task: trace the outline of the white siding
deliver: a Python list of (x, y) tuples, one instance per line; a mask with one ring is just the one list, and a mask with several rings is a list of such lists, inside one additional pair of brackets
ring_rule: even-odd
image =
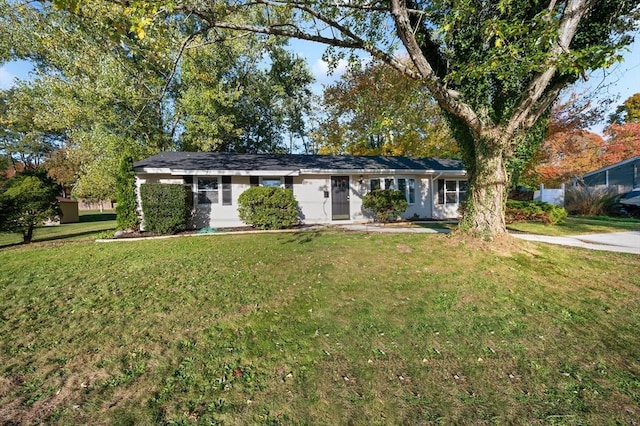
[(228, 227), (247, 226), (238, 218), (238, 198), (240, 194), (250, 187), (249, 176), (232, 176), (231, 181), (231, 191), (232, 201), (231, 205), (222, 205), (222, 193), (220, 190), (218, 203), (212, 204), (198, 205), (197, 200), (198, 196), (197, 191), (197, 176), (194, 176), (193, 190), (194, 194), (194, 213), (193, 224), (195, 228), (211, 227), (215, 228), (220, 227)]
[[(293, 191), (302, 213), (302, 221), (307, 224), (356, 223), (373, 221), (371, 213), (363, 210), (362, 205), (363, 196), (369, 191), (370, 179), (375, 178), (383, 180), (395, 176), (386, 174), (364, 175), (349, 175), (349, 200), (350, 208), (348, 220), (332, 220), (332, 208), (331, 175), (302, 175), (293, 177)], [(212, 227), (233, 227), (246, 225), (238, 218), (238, 196), (250, 187), (250, 176), (231, 176), (231, 205), (222, 205), (222, 193), (220, 189), (218, 203), (198, 205), (197, 188), (198, 176), (193, 176), (194, 209), (193, 228)], [(415, 203), (411, 204), (401, 217), (408, 219), (416, 217), (422, 219), (430, 218), (439, 219), (455, 218), (459, 216), (457, 205), (437, 205), (437, 190), (433, 190), (435, 181), (428, 176), (410, 175), (394, 175), (398, 178), (415, 179)], [(182, 177), (166, 175), (138, 174), (136, 182), (139, 198), (139, 188), (142, 183), (152, 182), (172, 184), (185, 184)], [(324, 197), (326, 191), (329, 197)], [(221, 179), (219, 183), (221, 189)]]

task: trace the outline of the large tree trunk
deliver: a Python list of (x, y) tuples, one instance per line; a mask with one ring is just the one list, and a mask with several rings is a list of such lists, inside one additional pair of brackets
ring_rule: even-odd
[(476, 161), (472, 167), (468, 167), (469, 175), (469, 188), (467, 201), (460, 228), (475, 235), (486, 238), (490, 238), (501, 235), (506, 234), (505, 213), (505, 201), (509, 180), (502, 149), (498, 147), (488, 147), (484, 145), (476, 148)]

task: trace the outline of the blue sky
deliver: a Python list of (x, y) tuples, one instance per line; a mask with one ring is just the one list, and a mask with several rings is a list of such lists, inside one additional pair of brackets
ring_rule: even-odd
[[(586, 93), (598, 90), (602, 97), (617, 97), (616, 105), (620, 104), (633, 94), (640, 93), (640, 36), (636, 36), (635, 41), (624, 54), (625, 61), (606, 70), (599, 70), (591, 74), (588, 81), (580, 83), (574, 88), (577, 93)], [(321, 94), (323, 86), (335, 82), (338, 77), (344, 73), (347, 65), (346, 61), (341, 61), (332, 75), (328, 75), (328, 66), (321, 58), (324, 51), (324, 46), (319, 44), (300, 40), (291, 40), (290, 49), (299, 55), (306, 58), (309, 67), (316, 79), (313, 89), (314, 93)], [(32, 68), (28, 61), (16, 61), (0, 65), (0, 89), (6, 89), (12, 86), (16, 78), (27, 79)], [(601, 134), (605, 123), (594, 126), (591, 130)]]

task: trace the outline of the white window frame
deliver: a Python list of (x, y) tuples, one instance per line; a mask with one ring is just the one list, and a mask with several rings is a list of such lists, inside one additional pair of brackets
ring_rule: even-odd
[[(444, 205), (449, 205), (458, 204), (466, 199), (466, 195), (468, 186), (468, 181), (465, 179), (444, 179)], [(455, 189), (448, 189), (448, 184), (451, 183), (455, 185)], [(455, 201), (448, 202), (448, 195), (452, 196)], [(464, 190), (461, 190), (461, 183), (464, 183)], [(463, 198), (460, 194), (464, 194)]]
[(404, 188), (405, 198), (410, 206), (411, 205), (415, 204), (416, 186), (416, 179), (407, 177), (397, 177), (396, 180), (396, 186), (400, 191), (400, 180), (404, 180), (405, 182)]
[[(196, 180), (196, 199), (197, 205), (204, 205), (220, 204), (220, 200), (221, 180), (219, 176), (198, 176)], [(201, 181), (215, 181), (215, 189), (201, 189)], [(208, 193), (215, 193), (215, 201), (211, 200), (207, 195), (208, 202), (200, 202), (200, 196)]]
[[(385, 176), (369, 178), (369, 189), (371, 192), (372, 188), (371, 181), (378, 180), (380, 189), (400, 189), (399, 181), (404, 179), (405, 183), (405, 197), (409, 205), (415, 204), (416, 188), (416, 179), (411, 177)], [(413, 199), (411, 202), (411, 197)]]

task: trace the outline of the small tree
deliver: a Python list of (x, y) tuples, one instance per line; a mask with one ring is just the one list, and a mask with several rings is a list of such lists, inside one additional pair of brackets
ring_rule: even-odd
[(123, 230), (138, 228), (138, 216), (136, 210), (135, 179), (135, 173), (133, 169), (133, 160), (130, 154), (125, 154), (121, 159), (116, 180), (116, 200), (117, 228)]
[(238, 202), (239, 206), (238, 211), (240, 219), (244, 222), (260, 229), (283, 229), (296, 225), (299, 221), (299, 215), (300, 211), (296, 200), (291, 190), (283, 188), (263, 187), (251, 187), (239, 195)]
[(42, 172), (31, 172), (18, 175), (9, 181), (8, 187), (0, 196), (0, 231), (17, 232), (23, 233), (23, 243), (31, 243), (34, 229), (46, 220), (52, 220), (60, 214), (57, 197), (60, 188)]
[(405, 212), (408, 206), (405, 195), (402, 191), (387, 189), (385, 190), (375, 190), (369, 193), (364, 196), (362, 205), (364, 208), (373, 212), (375, 216), (375, 220), (384, 223), (396, 220), (400, 215)]

